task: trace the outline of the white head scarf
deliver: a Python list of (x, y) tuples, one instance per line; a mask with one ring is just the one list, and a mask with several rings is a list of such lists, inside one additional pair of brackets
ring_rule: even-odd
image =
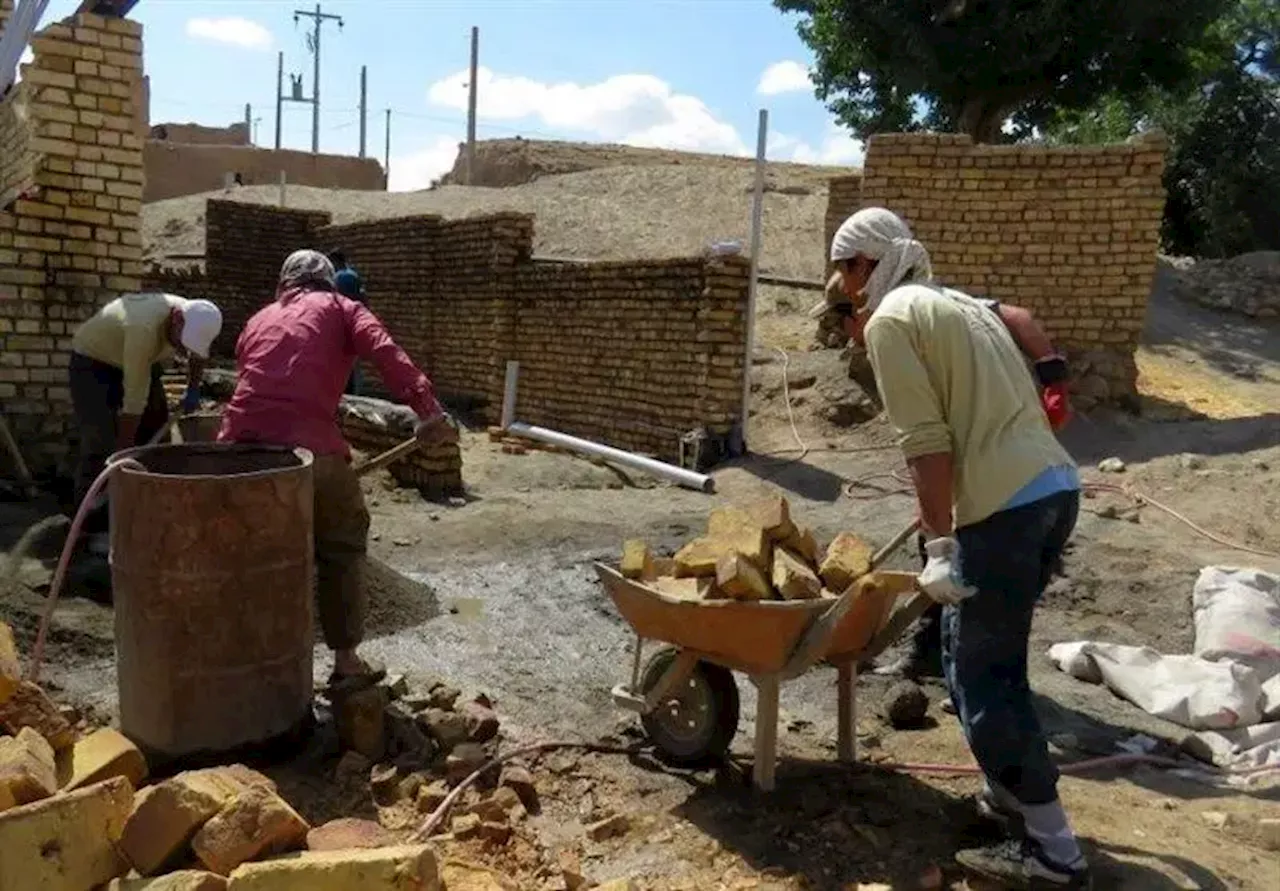
[(323, 254), (315, 250), (302, 249), (289, 255), (282, 266), (277, 289), (277, 297), (282, 297), (293, 291), (309, 287), (318, 290), (334, 290), (335, 271), (331, 261)]
[(878, 262), (864, 289), (867, 312), (873, 312), (888, 293), (905, 281), (932, 281), (931, 261), (927, 249), (916, 240), (905, 222), (889, 210), (877, 206), (860, 210), (845, 220), (833, 238), (830, 257), (833, 262), (851, 259), (856, 255), (863, 255)]

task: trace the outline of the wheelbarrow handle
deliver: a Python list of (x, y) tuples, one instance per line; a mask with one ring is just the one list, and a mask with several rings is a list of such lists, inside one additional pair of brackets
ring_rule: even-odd
[(416, 436), (402, 442), (388, 450), (354, 467), (354, 471), (357, 476), (362, 476), (368, 473), (386, 466), (405, 457), (420, 448), (420, 443)]
[(870, 569), (876, 569), (891, 555), (906, 543), (920, 528), (920, 520), (917, 518), (895, 535), (893, 539), (873, 555), (869, 565)]

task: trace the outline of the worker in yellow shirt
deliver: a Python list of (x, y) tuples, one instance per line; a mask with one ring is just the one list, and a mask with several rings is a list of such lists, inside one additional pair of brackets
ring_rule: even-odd
[[(222, 313), (211, 301), (160, 293), (134, 293), (112, 300), (79, 327), (73, 338), (69, 369), (69, 383), (79, 442), (79, 458), (75, 473), (75, 500), (77, 507), (112, 452), (144, 444), (168, 423), (168, 408), (161, 380), (163, 365), (179, 351), (188, 357), (188, 386), (181, 405), (186, 412), (198, 407), (203, 365), (222, 326)], [(105, 517), (91, 518), (89, 532), (104, 530)]]
[(985, 302), (933, 282), (930, 254), (900, 218), (884, 208), (862, 208), (842, 224), (833, 238), (830, 258), (839, 267), (847, 294), (859, 308), (844, 323), (849, 336), (866, 348), (889, 421), (897, 434), (915, 489), (927, 560), (919, 579), (920, 589), (942, 606), (943, 670), (953, 705), (986, 783), (978, 799), (979, 810), (1019, 830), (1005, 844), (957, 852), (956, 860), (968, 870), (1007, 886), (1083, 891), (1092, 887), (1091, 873), (1057, 794), (1058, 775), (1032, 702), (1027, 674), (1029, 637), (1035, 607), (1074, 529), (1081, 499), (1078, 468), (1054, 435), (1051, 418), (1058, 405), (1045, 392), (1062, 389), (1065, 365), (1060, 356), (1037, 363), (1040, 392), (1006, 323)]

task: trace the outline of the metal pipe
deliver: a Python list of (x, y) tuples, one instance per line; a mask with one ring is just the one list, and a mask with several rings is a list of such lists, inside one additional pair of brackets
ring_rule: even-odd
[(519, 422), (513, 422), (506, 427), (512, 434), (599, 458), (689, 488), (709, 494), (714, 492), (714, 481), (710, 476), (698, 473), (660, 461), (556, 431)]
[(741, 407), (741, 425), (739, 437), (743, 453), (748, 450), (747, 430), (749, 415), (751, 376), (755, 339), (755, 322), (759, 263), (762, 241), (763, 205), (765, 179), (768, 121), (768, 109), (760, 109), (759, 115), (754, 185), (751, 212), (749, 285), (746, 318), (746, 336)]
[(501, 426), (504, 430), (510, 427), (515, 421), (515, 411), (519, 372), (519, 361), (507, 361), (506, 366), (506, 371), (501, 419)]

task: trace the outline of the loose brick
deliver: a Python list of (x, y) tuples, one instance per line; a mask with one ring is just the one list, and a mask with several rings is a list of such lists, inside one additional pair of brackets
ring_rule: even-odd
[(129, 868), (116, 849), (133, 799), (133, 789), (125, 778), (116, 778), (100, 784), (0, 813), (0, 889), (19, 891), (88, 891), (123, 874)]
[(134, 744), (117, 731), (109, 728), (102, 728), (80, 739), (70, 748), (63, 751), (58, 761), (59, 786), (67, 792), (117, 776), (126, 778), (137, 789), (148, 776), (148, 766), (144, 757)]
[(814, 571), (807, 566), (802, 558), (785, 548), (777, 547), (774, 552), (771, 580), (780, 595), (787, 600), (804, 600), (818, 597), (822, 589), (822, 583)]
[(718, 560), (726, 554), (735, 552), (761, 569), (769, 566), (771, 549), (765, 532), (754, 525), (744, 525), (718, 536), (706, 536), (695, 539), (683, 546), (675, 555), (677, 577), (715, 577)]
[(816, 537), (811, 529), (797, 527), (794, 533), (779, 543), (804, 559), (807, 564), (814, 568), (818, 566), (820, 554)]
[(0, 706), (7, 702), (17, 689), (21, 681), (22, 671), (20, 659), (11, 629), (6, 623), (0, 621)]
[(620, 571), (624, 577), (631, 579), (655, 578), (653, 558), (648, 545), (644, 540), (634, 539), (624, 542)]
[(663, 576), (648, 582), (651, 587), (663, 594), (681, 600), (697, 601), (714, 597), (717, 593), (714, 584), (714, 579), (705, 577), (691, 577), (677, 578)]
[(796, 530), (790, 516), (790, 505), (785, 497), (774, 495), (742, 505), (717, 509), (711, 512), (708, 524), (708, 536), (734, 535), (739, 529), (755, 527), (761, 529), (771, 542), (780, 542), (792, 536)]
[(721, 556), (717, 563), (716, 578), (716, 586), (723, 595), (734, 599), (748, 601), (766, 600), (772, 598), (773, 591), (769, 581), (758, 567), (737, 552), (731, 552)]
[(819, 571), (819, 575), (827, 588), (836, 593), (841, 593), (851, 584), (870, 570), (870, 562), (875, 549), (853, 533), (843, 532), (838, 534), (829, 546)]
[(54, 752), (49, 744), (40, 734), (29, 728), (24, 728), (14, 737), (0, 737), (0, 786), (6, 791), (0, 792), (0, 800), (19, 805), (29, 804), (53, 795), (58, 789), (54, 764)]
[(351, 891), (358, 888), (362, 891), (438, 891), (442, 888), (438, 864), (433, 850), (425, 844), (356, 851), (308, 852), (240, 866), (231, 876), (229, 891)]
[(115, 879), (106, 887), (106, 891), (226, 891), (228, 883), (226, 878), (207, 872), (191, 870), (182, 870), (154, 878), (123, 878)]
[(357, 849), (369, 849), (393, 846), (396, 841), (395, 837), (375, 821), (347, 818), (342, 818), (325, 824), (309, 831), (306, 837), (307, 848), (312, 851), (335, 851)]
[(242, 792), (198, 830), (192, 840), (192, 849), (202, 863), (209, 871), (226, 876), (242, 863), (267, 855), (288, 852), (304, 845), (310, 826), (282, 798), (259, 786)]
[[(30, 727), (46, 739), (56, 752), (69, 747), (74, 743), (75, 737), (73, 728), (39, 686), (23, 680), (14, 690), (7, 701), (0, 705), (0, 729), (14, 736), (24, 727)], [(9, 337), (11, 347), (19, 338), (15, 334)]]

